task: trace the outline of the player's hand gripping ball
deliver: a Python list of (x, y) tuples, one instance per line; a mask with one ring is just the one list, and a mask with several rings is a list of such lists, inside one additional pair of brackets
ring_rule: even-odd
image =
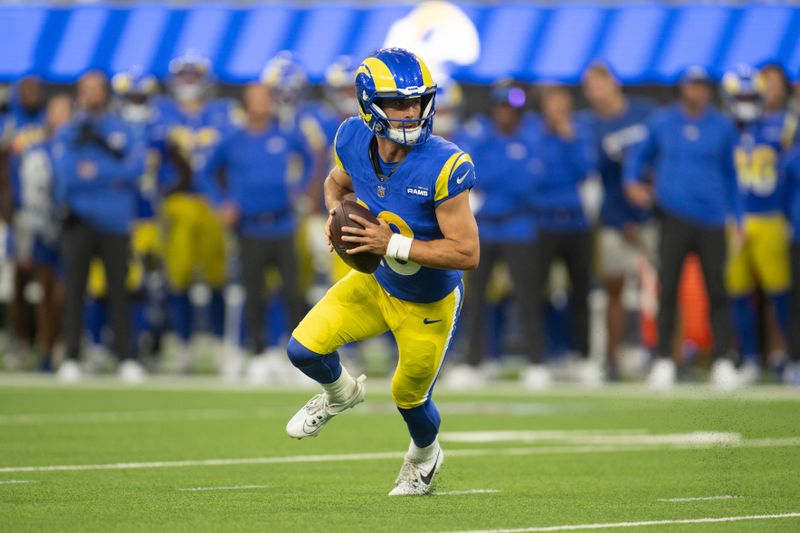
[(368, 209), (353, 201), (345, 200), (334, 209), (331, 216), (330, 232), (331, 242), (334, 249), (344, 262), (354, 269), (364, 273), (372, 273), (377, 269), (382, 257), (374, 253), (368, 252), (362, 252), (348, 255), (347, 250), (359, 247), (358, 243), (344, 241), (342, 237), (347, 234), (341, 229), (346, 226), (364, 229), (361, 225), (349, 217), (350, 214), (357, 215), (374, 224), (379, 224), (378, 220)]

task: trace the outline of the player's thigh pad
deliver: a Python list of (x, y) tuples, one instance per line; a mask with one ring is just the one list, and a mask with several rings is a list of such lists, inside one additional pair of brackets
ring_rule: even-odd
[(431, 389), (443, 363), (448, 348), (451, 342), (461, 307), (463, 288), (460, 286), (440, 301), (426, 304), (403, 301), (392, 298), (390, 302), (393, 308), (386, 313), (399, 350), (399, 360), (392, 382), (392, 393), (393, 399), (399, 408), (408, 409), (421, 405), (428, 399)]
[(753, 266), (760, 284), (764, 291), (769, 294), (776, 294), (788, 291), (791, 283), (789, 233), (786, 221), (780, 214), (775, 216), (755, 218), (748, 222), (751, 226), (748, 237), (752, 239), (751, 249)]
[(388, 297), (372, 275), (352, 271), (330, 288), (325, 295), (309, 312), (292, 333), (293, 337), (309, 350), (321, 354), (329, 354), (345, 344), (375, 336), (385, 332), (389, 327), (382, 313), (381, 299)]

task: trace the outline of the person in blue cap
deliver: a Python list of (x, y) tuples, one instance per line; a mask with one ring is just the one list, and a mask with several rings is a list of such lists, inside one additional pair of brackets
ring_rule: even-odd
[[(655, 112), (647, 122), (648, 133), (626, 160), (624, 174), (626, 193), (633, 204), (643, 209), (656, 208), (660, 217), (660, 235), (659, 252), (661, 285), (657, 357), (647, 381), (653, 389), (668, 389), (676, 382), (676, 368), (670, 354), (675, 329), (678, 287), (685, 258), (691, 251), (699, 255), (709, 299), (711, 326), (714, 340), (711, 382), (716, 388), (729, 389), (739, 387), (739, 378), (731, 356), (732, 345), (731, 308), (724, 281), (726, 254), (726, 222), (736, 223), (735, 238), (739, 239), (743, 208), (738, 188), (734, 156), (738, 135), (734, 122), (711, 105), (714, 84), (708, 72), (702, 67), (694, 66), (686, 69), (680, 78), (678, 102)], [(653, 184), (647, 182), (648, 168), (654, 176)]]
[[(481, 235), (481, 256), (483, 260), (466, 285), (467, 344), (464, 364), (453, 368), (446, 378), (448, 386), (461, 389), (473, 388), (485, 384), (487, 375), (482, 364), (487, 351), (486, 340), (486, 310), (488, 303), (487, 291), (492, 273), (498, 263), (503, 262), (507, 265), (513, 287), (512, 295), (517, 303), (521, 322), (527, 330), (540, 327), (539, 296), (534, 292), (532, 272), (535, 266), (536, 250), (536, 230), (532, 199), (536, 192), (536, 174), (534, 170), (539, 158), (538, 136), (525, 124), (527, 100), (526, 90), (518, 83), (505, 79), (491, 88), (489, 116), (470, 121), (457, 140), (472, 156), (476, 166), (483, 169), (481, 181), (473, 188), (471, 201)], [(523, 383), (533, 388), (541, 388), (552, 382), (533, 337), (525, 334), (523, 347), (531, 365), (523, 374)]]

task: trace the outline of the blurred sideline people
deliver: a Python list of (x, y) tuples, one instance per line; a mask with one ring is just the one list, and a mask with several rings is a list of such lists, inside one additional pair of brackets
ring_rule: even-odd
[(83, 333), (83, 308), (90, 262), (97, 255), (103, 260), (107, 280), (114, 354), (120, 361), (120, 375), (125, 381), (136, 382), (143, 380), (143, 370), (133, 357), (129, 300), (125, 285), (128, 265), (130, 229), (134, 219), (137, 181), (144, 171), (145, 154), (143, 146), (126, 123), (108, 111), (110, 95), (106, 75), (94, 70), (81, 76), (77, 87), (80, 110), (72, 121), (59, 132), (53, 151), (57, 180), (55, 199), (62, 215), (61, 253), (64, 265), (65, 284), (64, 334), (66, 345), (66, 358), (59, 368), (59, 378), (66, 382), (80, 380), (81, 372), (78, 362), (81, 352), (81, 340)]
[(180, 342), (180, 350), (175, 370), (185, 372), (192, 370), (197, 363), (190, 342), (197, 329), (194, 306), (189, 293), (197, 277), (211, 289), (208, 307), (211, 333), (218, 339), (223, 336), (225, 307), (222, 290), (226, 280), (226, 257), (224, 229), (219, 217), (199, 190), (196, 182), (214, 148), (236, 119), (236, 105), (229, 100), (212, 98), (212, 81), (209, 60), (192, 49), (170, 61), (168, 86), (173, 98), (162, 100), (159, 109), (159, 125), (155, 127), (162, 140), (156, 142), (160, 145), (161, 161), (159, 175), (159, 189), (162, 197), (161, 213), (165, 227), (164, 254), (165, 269), (170, 295), (170, 323)]
[(788, 227), (783, 210), (783, 188), (780, 179), (779, 159), (784, 149), (784, 139), (794, 139), (793, 122), (787, 120), (787, 113), (776, 109), (776, 96), (772, 96), (772, 109), (768, 114), (765, 109), (766, 91), (766, 77), (745, 64), (724, 75), (721, 86), (723, 97), (727, 110), (736, 122), (739, 132), (735, 155), (740, 191), (743, 197), (744, 214), (743, 225), (743, 240), (730, 250), (727, 271), (727, 286), (732, 299), (734, 317), (742, 361), (740, 377), (744, 384), (752, 384), (760, 379), (760, 368), (755, 293), (757, 286), (763, 291), (777, 319), (781, 332), (786, 333), (788, 326), (790, 276)]
[[(732, 334), (730, 306), (724, 282), (726, 255), (726, 221), (732, 220), (736, 227), (734, 240), (741, 242), (742, 203), (738, 188), (733, 154), (738, 137), (734, 123), (711, 105), (713, 82), (704, 68), (693, 66), (685, 70), (679, 83), (680, 102), (655, 112), (648, 121), (648, 135), (633, 151), (625, 166), (626, 192), (631, 202), (645, 210), (655, 205), (660, 212), (660, 234), (659, 255), (661, 288), (658, 324), (659, 338), (655, 361), (648, 378), (648, 385), (654, 389), (670, 389), (676, 381), (676, 367), (672, 358), (671, 347), (675, 331), (678, 288), (685, 258), (691, 252), (698, 253), (708, 294), (713, 338), (711, 383), (715, 388), (732, 389), (740, 384), (732, 356)], [(652, 187), (644, 182), (646, 168), (652, 168), (656, 181)]]
[(20, 156), (19, 173), (19, 192), (20, 204), (16, 219), (17, 229), (26, 233), (31, 240), (30, 255), (34, 278), (39, 283), (40, 293), (37, 304), (36, 325), (39, 356), (39, 370), (49, 372), (53, 367), (53, 352), (59, 338), (62, 319), (63, 294), (58, 247), (58, 230), (53, 201), (55, 178), (52, 161), (55, 138), (60, 128), (70, 121), (72, 113), (72, 99), (68, 96), (59, 93), (50, 99), (46, 107), (45, 138), (26, 147)]
[[(525, 91), (518, 83), (502, 82), (492, 88), (490, 96), (490, 116), (476, 119), (467, 125), (457, 141), (462, 148), (472, 155), (475, 167), (483, 170), (470, 196), (470, 202), (479, 226), (481, 262), (476, 270), (470, 274), (466, 283), (465, 303), (466, 327), (468, 338), (464, 364), (452, 369), (447, 378), (448, 385), (457, 388), (469, 388), (485, 384), (485, 369), (479, 368), (487, 351), (486, 328), (487, 289), (492, 272), (501, 261), (507, 265), (513, 285), (513, 293), (524, 328), (535, 328), (540, 320), (539, 299), (534, 289), (531, 273), (535, 267), (536, 245), (536, 231), (531, 202), (535, 192), (535, 173), (532, 167), (536, 162), (538, 146), (533, 132), (525, 128), (523, 117), (527, 99)], [(525, 383), (538, 388), (546, 387), (550, 381), (539, 352), (535, 348), (535, 337), (526, 335), (524, 351), (531, 364)]]
[(793, 229), (791, 239), (791, 271), (792, 279), (790, 319), (788, 338), (789, 361), (784, 370), (783, 378), (786, 383), (800, 388), (800, 147), (795, 147), (795, 149), (787, 155), (783, 163), (783, 176), (786, 185), (785, 196), (787, 213)]
[[(261, 355), (266, 346), (264, 330), (265, 274), (269, 267), (279, 270), (289, 328), (293, 329), (303, 317), (305, 307), (298, 283), (298, 268), (294, 238), (297, 222), (293, 207), (296, 197), (305, 189), (312, 167), (312, 154), (300, 130), (278, 124), (272, 90), (265, 85), (253, 83), (245, 87), (243, 93), (245, 124), (225, 137), (215, 149), (205, 171), (203, 188), (215, 206), (224, 225), (237, 234), (245, 298), (245, 311), (248, 349), (254, 355)], [(289, 183), (290, 166), (300, 157), (304, 173), (300, 180)], [(236, 358), (226, 370), (228, 377), (235, 378), (241, 372), (243, 360)], [(225, 180), (216, 179), (219, 172), (224, 174)], [(224, 189), (218, 185), (221, 180), (227, 185)]]
[(160, 362), (161, 336), (166, 328), (165, 289), (166, 282), (163, 273), (163, 242), (158, 214), (159, 203), (157, 179), (159, 160), (158, 145), (162, 140), (163, 131), (159, 122), (160, 111), (156, 106), (158, 83), (154, 76), (145, 72), (141, 66), (136, 65), (118, 74), (111, 80), (116, 98), (117, 113), (131, 126), (135, 136), (147, 147), (147, 157), (145, 171), (138, 183), (136, 210), (136, 220), (133, 227), (131, 247), (132, 257), (127, 284), (133, 298), (134, 336), (136, 350), (153, 366)]
[(31, 147), (42, 142), (45, 136), (45, 101), (41, 79), (28, 75), (12, 86), (8, 118), (4, 121), (3, 128), (0, 162), (3, 167), (0, 171), (0, 178), (3, 192), (1, 213), (6, 223), (13, 229), (11, 251), (15, 260), (14, 280), (11, 310), (14, 339), (12, 346), (13, 358), (20, 362), (32, 347), (33, 337), (33, 324), (29, 313), (30, 307), (25, 294), (27, 288), (34, 278), (32, 258), (34, 235), (26, 218), (29, 212), (24, 209), (28, 188), (22, 173), (22, 155)]
[[(556, 259), (562, 260), (568, 272), (570, 291), (569, 298), (571, 349), (579, 358), (576, 377), (582, 385), (597, 386), (603, 382), (603, 369), (589, 359), (589, 322), (588, 299), (591, 281), (593, 254), (592, 225), (600, 208), (599, 184), (595, 174), (595, 158), (591, 136), (587, 130), (575, 122), (573, 115), (573, 99), (565, 87), (549, 86), (541, 91), (541, 107), (542, 117), (536, 167), (534, 171), (537, 175), (537, 192), (533, 198), (538, 230), (538, 241), (533, 272), (532, 294), (539, 306), (547, 288), (551, 267)], [(545, 345), (539, 320), (530, 332), (535, 348), (534, 361), (542, 361)]]
[(607, 296), (606, 323), (607, 338), (606, 351), (608, 377), (611, 381), (618, 379), (618, 361), (626, 333), (627, 311), (623, 302), (623, 290), (628, 280), (635, 279), (643, 257), (654, 263), (657, 235), (649, 212), (633, 206), (625, 196), (622, 181), (622, 169), (624, 160), (633, 145), (643, 140), (646, 134), (645, 120), (655, 107), (653, 103), (645, 99), (626, 96), (614, 74), (606, 64), (596, 61), (584, 73), (582, 81), (583, 92), (591, 107), (579, 113), (580, 119), (590, 130), (594, 141), (598, 169), (603, 185), (603, 197), (598, 244), (599, 273)]
[[(147, 356), (143, 361), (152, 366), (153, 344), (158, 344), (157, 327), (145, 314), (144, 286), (148, 276), (156, 271), (161, 254), (160, 228), (155, 217), (156, 201), (155, 197), (157, 161), (154, 157), (152, 145), (158, 112), (152, 103), (159, 85), (153, 76), (145, 73), (141, 67), (135, 66), (112, 77), (112, 111), (127, 123), (137, 141), (145, 145), (147, 152), (145, 172), (138, 182), (136, 197), (135, 221), (132, 227), (131, 240), (131, 254), (126, 285), (129, 292), (132, 309), (134, 348), (140, 356)], [(105, 343), (107, 324), (107, 285), (101, 260), (96, 259), (91, 263), (88, 286), (89, 300), (86, 311), (90, 345), (86, 351), (84, 366), (89, 372), (102, 372), (110, 365)]]

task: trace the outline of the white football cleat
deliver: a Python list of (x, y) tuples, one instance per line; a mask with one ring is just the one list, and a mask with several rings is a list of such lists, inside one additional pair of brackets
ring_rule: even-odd
[(553, 384), (553, 378), (552, 374), (547, 366), (540, 364), (534, 364), (530, 365), (522, 371), (521, 376), (522, 385), (525, 389), (535, 391), (549, 389)]
[(741, 386), (741, 381), (738, 373), (732, 361), (725, 358), (720, 358), (712, 365), (710, 377), (710, 384), (714, 389), (722, 391), (729, 391), (737, 389)]
[(307, 437), (316, 437), (330, 419), (344, 411), (364, 401), (365, 393), (364, 383), (366, 376), (362, 374), (355, 380), (356, 390), (351, 398), (339, 404), (331, 404), (325, 392), (318, 394), (306, 403), (287, 423), (286, 430), (290, 437), (301, 439)]
[(428, 461), (421, 463), (416, 463), (406, 458), (398, 476), (395, 482), (395, 487), (387, 494), (390, 496), (405, 496), (424, 495), (430, 493), (433, 479), (435, 475), (440, 469), (443, 463), (444, 454), (437, 442), (437, 449), (434, 458)]
[(656, 391), (665, 391), (669, 390), (675, 385), (676, 379), (676, 369), (675, 364), (671, 358), (659, 358), (653, 365), (647, 379), (647, 384), (650, 389)]
[(81, 379), (82, 374), (79, 363), (72, 359), (65, 359), (58, 368), (57, 377), (60, 382), (71, 384), (79, 382)]
[(754, 361), (747, 361), (739, 368), (739, 376), (740, 384), (744, 386), (748, 386), (756, 384), (761, 380), (761, 369), (759, 364)]
[(124, 383), (130, 385), (135, 385), (140, 384), (145, 381), (146, 374), (144, 368), (137, 360), (131, 359), (126, 359), (120, 364), (118, 372), (120, 380)]

